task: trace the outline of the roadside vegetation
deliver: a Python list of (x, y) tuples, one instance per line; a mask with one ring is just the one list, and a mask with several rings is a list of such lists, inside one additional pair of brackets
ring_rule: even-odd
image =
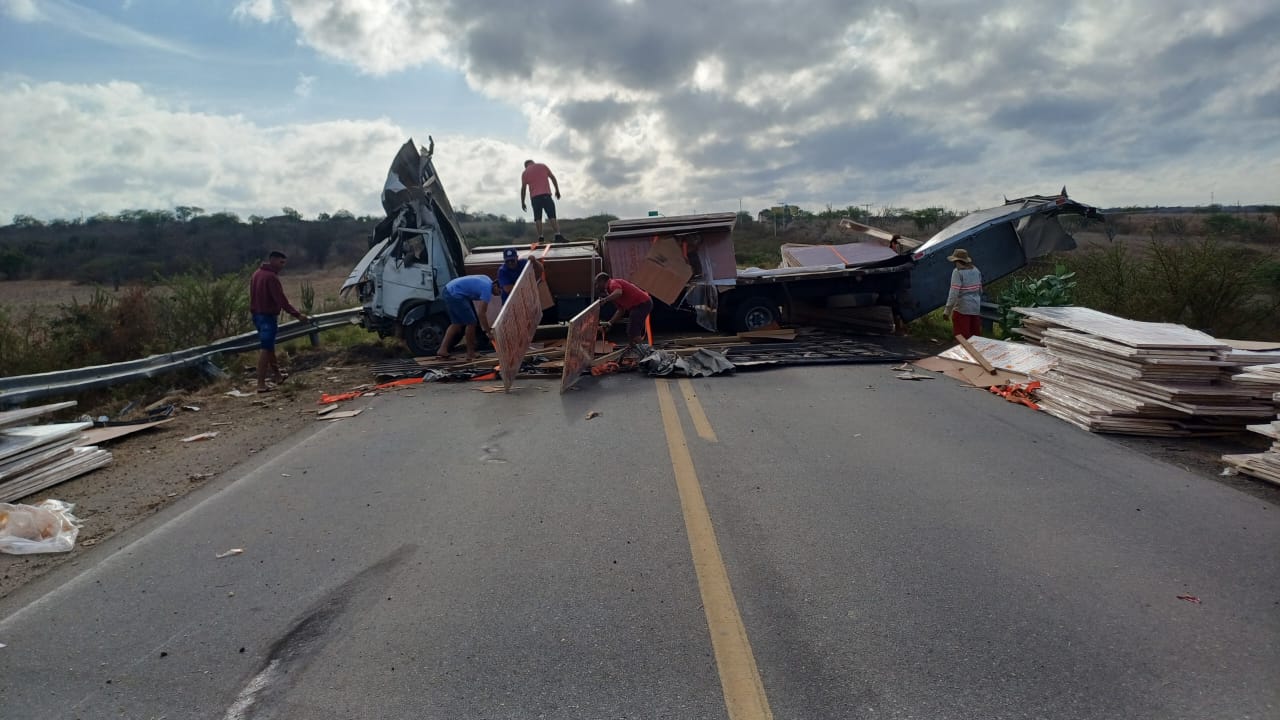
[[(60, 304), (52, 313), (30, 306), (0, 304), (0, 376), (19, 375), (125, 361), (200, 345), (251, 331), (247, 280), (252, 267), (238, 272), (216, 275), (207, 270), (184, 273), (127, 288), (116, 294), (97, 286), (87, 301)], [(306, 284), (289, 290), (303, 311), (309, 314), (345, 307), (336, 297), (325, 297), (317, 306), (315, 290)]]

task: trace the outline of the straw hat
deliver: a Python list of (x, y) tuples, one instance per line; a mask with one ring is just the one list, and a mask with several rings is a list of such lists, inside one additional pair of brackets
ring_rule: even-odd
[(973, 263), (966, 249), (956, 249), (947, 259), (950, 261), (966, 265), (972, 265)]

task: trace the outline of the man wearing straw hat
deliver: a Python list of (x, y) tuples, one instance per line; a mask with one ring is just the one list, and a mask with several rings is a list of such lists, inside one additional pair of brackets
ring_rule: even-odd
[(951, 319), (954, 334), (967, 338), (981, 334), (981, 301), (982, 285), (981, 274), (965, 249), (956, 249), (947, 259), (956, 265), (952, 273), (950, 289), (943, 316)]

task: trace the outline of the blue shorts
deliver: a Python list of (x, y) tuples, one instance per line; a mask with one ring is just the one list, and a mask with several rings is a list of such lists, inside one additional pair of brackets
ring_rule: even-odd
[(275, 347), (278, 327), (278, 316), (258, 313), (254, 313), (252, 317), (254, 325), (258, 333), (261, 350), (273, 351)]
[(473, 301), (464, 297), (458, 296), (446, 291), (443, 297), (449, 318), (451, 323), (466, 325), (479, 323), (474, 307)]

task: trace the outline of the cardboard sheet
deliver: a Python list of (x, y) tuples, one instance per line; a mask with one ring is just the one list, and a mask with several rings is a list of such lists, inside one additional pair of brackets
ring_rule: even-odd
[(1024, 383), (1029, 381), (1027, 376), (999, 369), (995, 374), (990, 374), (977, 364), (939, 357), (931, 357), (916, 361), (912, 364), (924, 369), (942, 373), (948, 376), (968, 383), (977, 387), (986, 387), (1002, 385), (1009, 383)]
[(670, 237), (663, 237), (654, 242), (644, 260), (630, 278), (630, 282), (650, 293), (654, 297), (669, 305), (674, 305), (694, 272), (685, 258), (680, 244)]

